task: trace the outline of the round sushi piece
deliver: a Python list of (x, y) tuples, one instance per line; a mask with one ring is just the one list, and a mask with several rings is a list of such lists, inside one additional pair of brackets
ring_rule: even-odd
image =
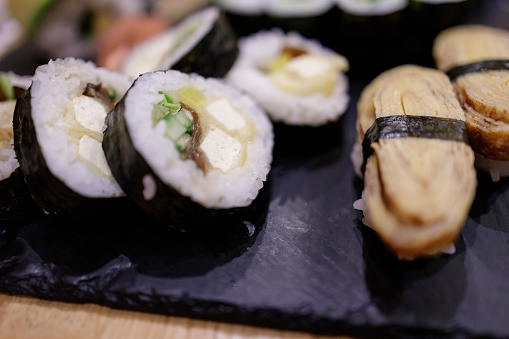
[(123, 63), (121, 70), (134, 78), (145, 72), (173, 69), (188, 73), (194, 72), (206, 77), (222, 77), (230, 69), (238, 54), (237, 41), (235, 33), (224, 15), (217, 6), (209, 6), (192, 14), (169, 29), (135, 45)]
[(273, 121), (282, 122), (289, 125), (312, 126), (319, 126), (337, 120), (345, 111), (349, 103), (348, 88), (348, 80), (344, 72), (348, 70), (349, 65), (347, 59), (328, 48), (324, 47), (317, 41), (304, 38), (297, 32), (285, 33), (277, 28), (269, 31), (262, 31), (240, 40), (239, 45), (239, 57), (231, 71), (226, 76), (227, 81), (250, 94), (262, 107), (269, 115)]
[(26, 185), (13, 149), (13, 129), (12, 124), (16, 101), (25, 91), (31, 85), (31, 77), (18, 75), (11, 72), (6, 73), (2, 72), (0, 74), (0, 219), (3, 222), (15, 222), (23, 220), (34, 214), (38, 209), (30, 194)]
[(22, 27), (19, 21), (14, 17), (11, 14), (6, 0), (0, 0), (0, 59), (6, 55), (21, 44), (23, 37), (23, 32)]
[(321, 39), (326, 36), (329, 31), (327, 31), (327, 25), (329, 24), (327, 15), (333, 7), (333, 0), (273, 0), (268, 2), (266, 12), (272, 27), (279, 27), (286, 31), (296, 31), (305, 36)]
[[(117, 18), (144, 12), (145, 7), (144, 0), (125, 0), (121, 1), (109, 0), (82, 0), (78, 1), (70, 0), (45, 0), (47, 4), (34, 13), (31, 19), (28, 33), (32, 36), (37, 47), (51, 58), (76, 57), (88, 59), (92, 59), (96, 53), (95, 39), (99, 33), (112, 24)], [(24, 9), (24, 2), (17, 1), (15, 7), (22, 7), (16, 10), (21, 13)]]
[(170, 70), (147, 73), (140, 76), (114, 110), (108, 114), (106, 121), (107, 127), (103, 144), (106, 158), (114, 176), (126, 194), (136, 202), (146, 214), (159, 223), (191, 233), (214, 233), (227, 224), (256, 198), (268, 175), (272, 159), (273, 133), (270, 121), (256, 103), (247, 95), (242, 93), (222, 80)]
[(87, 206), (99, 206), (106, 199), (125, 195), (113, 177), (105, 159), (101, 146), (105, 118), (116, 102), (127, 90), (133, 80), (124, 74), (96, 67), (94, 63), (79, 59), (67, 58), (54, 60), (36, 69), (31, 87), (18, 99), (15, 110), (13, 123), (15, 152), (29, 189), (36, 202), (46, 213), (65, 216), (75, 213), (87, 213)]
[(268, 0), (216, 0), (215, 3), (225, 14), (236, 33), (240, 36), (246, 36), (256, 31), (263, 29), (267, 29), (271, 27), (271, 25), (266, 14), (266, 9)]
[(326, 43), (336, 50), (342, 52), (351, 62), (352, 76), (360, 76), (369, 80), (388, 68), (394, 67), (406, 61), (407, 47), (403, 41), (404, 33), (403, 27), (406, 8), (409, 0), (335, 0), (339, 13), (335, 21), (339, 34), (326, 40)]
[(365, 16), (380, 16), (390, 14), (401, 10), (405, 8), (408, 4), (408, 0), (376, 0), (372, 1), (352, 0), (336, 0), (337, 6), (343, 11), (348, 13), (352, 15)]
[(410, 0), (406, 17), (405, 30), (408, 36), (406, 40), (411, 44), (413, 61), (430, 67), (434, 66), (433, 58), (431, 52), (434, 39), (442, 30), (465, 23), (469, 17), (469, 15), (474, 6), (474, 0)]

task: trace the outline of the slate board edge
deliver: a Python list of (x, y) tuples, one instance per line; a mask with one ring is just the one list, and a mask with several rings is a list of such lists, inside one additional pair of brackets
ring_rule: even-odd
[[(21, 279), (5, 276), (0, 279), (0, 293), (12, 295), (34, 297), (39, 299), (69, 303), (91, 303), (119, 310), (135, 311), (156, 314), (222, 322), (309, 333), (320, 335), (345, 335), (357, 338), (370, 338), (374, 337), (393, 338), (477, 338), (479, 334), (451, 325), (447, 331), (415, 326), (404, 326), (398, 325), (380, 326), (361, 323), (354, 325), (350, 319), (333, 319), (315, 316), (309, 313), (292, 314), (276, 309), (255, 307), (251, 308), (223, 302), (189, 298), (184, 295), (173, 295), (159, 296), (138, 292), (134, 294), (122, 293), (106, 289), (87, 291), (87, 283), (81, 286), (62, 282), (49, 285), (47, 279), (41, 279), (37, 276), (31, 276)], [(480, 336), (486, 338), (502, 338), (493, 333), (485, 333)], [(52, 286), (49, 289), (40, 286)]]

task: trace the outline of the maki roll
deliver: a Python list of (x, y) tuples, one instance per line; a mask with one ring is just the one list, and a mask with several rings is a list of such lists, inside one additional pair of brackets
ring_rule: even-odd
[(17, 100), (14, 116), (14, 146), (17, 158), (31, 194), (40, 207), (47, 213), (64, 216), (74, 213), (77, 217), (82, 213), (93, 214), (93, 210), (87, 210), (87, 206), (98, 206), (108, 198), (124, 196), (113, 177), (104, 157), (101, 146), (104, 122), (107, 112), (113, 108), (116, 102), (127, 90), (133, 81), (123, 74), (96, 67), (94, 63), (72, 58), (54, 60), (36, 69), (31, 87)]
[(339, 10), (337, 16), (334, 21), (337, 34), (329, 34), (330, 38), (325, 43), (346, 56), (351, 62), (352, 76), (361, 77), (367, 80), (385, 70), (407, 62), (408, 48), (403, 42), (404, 31), (403, 27), (405, 12), (409, 0), (334, 0)]
[(273, 0), (268, 2), (266, 11), (272, 27), (278, 27), (286, 31), (297, 31), (304, 36), (311, 37), (320, 40), (330, 33), (327, 29), (326, 25), (328, 16), (327, 15), (333, 7), (333, 0)]
[(431, 53), (433, 41), (439, 32), (447, 28), (465, 23), (468, 19), (475, 0), (410, 0), (406, 17), (405, 30), (407, 34), (406, 44), (411, 46), (412, 56), (413, 62), (432, 67), (434, 65)]
[(467, 142), (464, 114), (456, 98), (452, 85), (446, 75), (437, 70), (410, 65), (405, 65), (388, 70), (377, 77), (362, 91), (357, 107), (357, 141), (352, 152), (352, 159), (357, 171), (365, 179), (362, 199), (354, 203), (354, 208), (362, 210), (364, 214), (363, 223), (375, 230), (386, 247), (399, 258), (408, 260), (450, 252), (465, 222), (476, 192), (476, 173), (474, 167), (474, 154)]
[(140, 76), (114, 110), (108, 114), (103, 149), (112, 172), (125, 193), (159, 224), (163, 224), (191, 233), (212, 233), (226, 227), (243, 208), (250, 205), (257, 195), (267, 177), (272, 159), (273, 136), (272, 127), (269, 120), (251, 98), (220, 80), (171, 70), (146, 73)]
[(270, 31), (262, 31), (240, 40), (239, 45), (239, 56), (233, 68), (226, 76), (227, 81), (250, 94), (270, 116), (273, 121), (282, 122), (289, 125), (312, 126), (323, 125), (337, 120), (345, 111), (349, 103), (348, 88), (348, 79), (344, 73), (349, 67), (348, 60), (334, 51), (322, 46), (318, 41), (306, 39), (296, 32), (285, 33), (277, 28)]
[(27, 76), (20, 76), (11, 72), (7, 73), (1, 72), (0, 75), (0, 220), (5, 221), (19, 221), (33, 214), (37, 210), (36, 205), (32, 199), (26, 185), (13, 149), (13, 126), (12, 124), (16, 101), (25, 91), (31, 85), (31, 77)]
[(111, 0), (45, 0), (41, 1), (10, 1), (11, 9), (18, 17), (22, 17), (27, 35), (33, 38), (34, 44), (50, 58), (65, 57), (76, 57), (92, 59), (96, 53), (95, 39), (97, 35), (114, 22), (114, 20), (124, 16), (140, 13), (145, 10), (144, 0), (125, 0), (121, 1)]
[(188, 73), (194, 72), (206, 77), (222, 77), (230, 68), (236, 59), (238, 52), (236, 36), (223, 13), (217, 7), (209, 6), (187, 17), (169, 29), (135, 45), (124, 61), (121, 70), (134, 78), (145, 72), (173, 69)]
[(23, 36), (22, 27), (19, 21), (14, 17), (11, 14), (6, 1), (2, 0), (0, 3), (0, 60), (2, 58), (21, 44)]
[(343, 11), (352, 15), (365, 16), (379, 16), (391, 14), (395, 12), (399, 11), (405, 8), (408, 4), (408, 0), (340, 0), (335, 0), (338, 7)]
[(437, 67), (443, 71), (447, 71), (453, 82), (459, 100), (465, 112), (469, 138), (473, 149), (477, 152), (476, 163), (479, 168), (490, 173), (493, 181), (498, 181), (502, 177), (509, 175), (509, 31), (502, 29), (479, 25), (462, 25), (445, 30), (437, 36), (434, 43), (433, 52)]
[(247, 36), (253, 32), (271, 27), (265, 12), (267, 4), (267, 0), (215, 0), (214, 3), (224, 12), (235, 32), (240, 36)]

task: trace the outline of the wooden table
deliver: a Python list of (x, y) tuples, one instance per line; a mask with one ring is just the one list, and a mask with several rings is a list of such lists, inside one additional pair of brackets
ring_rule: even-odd
[(316, 336), (311, 334), (277, 330), (232, 324), (214, 322), (128, 311), (118, 310), (92, 304), (76, 304), (48, 301), (25, 297), (11, 296), (0, 294), (0, 339), (42, 338), (46, 339), (111, 338), (118, 338), (127, 339), (131, 338), (212, 339), (274, 339), (278, 338), (293, 339), (329, 339), (342, 337), (332, 337)]

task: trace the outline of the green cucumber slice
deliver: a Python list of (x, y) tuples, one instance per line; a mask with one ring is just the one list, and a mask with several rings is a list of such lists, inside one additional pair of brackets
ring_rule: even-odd
[[(189, 133), (192, 131), (193, 127), (193, 122), (191, 113), (186, 109), (182, 108), (176, 115), (176, 117), (182, 125), (186, 128), (186, 132), (184, 133)], [(187, 112), (188, 114), (185, 113)]]
[(7, 100), (15, 100), (14, 89), (10, 80), (8, 76), (3, 74), (1, 75), (0, 76), (0, 88), (2, 91), (4, 95)]
[(176, 117), (176, 116), (172, 114), (169, 114), (162, 118), (166, 121), (166, 127), (165, 136), (169, 138), (170, 140), (175, 141), (181, 136), (181, 135), (186, 133), (186, 127), (182, 124), (180, 122)]

